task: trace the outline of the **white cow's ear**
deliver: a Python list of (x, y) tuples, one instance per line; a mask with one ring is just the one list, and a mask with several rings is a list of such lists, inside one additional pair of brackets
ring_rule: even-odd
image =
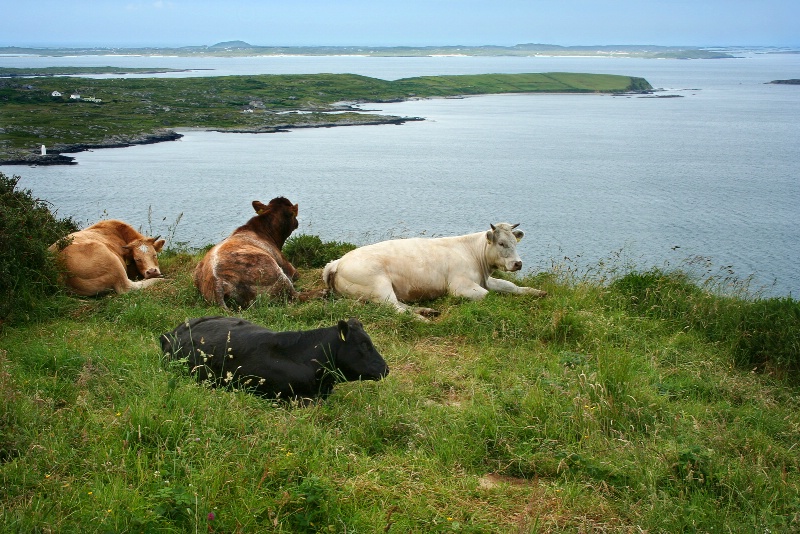
[(492, 230), (490, 230), (486, 232), (486, 237), (488, 242), (491, 244), (494, 242), (494, 231)]
[(512, 232), (518, 243), (524, 236), (524, 232), (520, 230), (516, 230)]
[(342, 341), (346, 341), (347, 336), (349, 331), (349, 327), (348, 323), (341, 319), (338, 323), (339, 336)]

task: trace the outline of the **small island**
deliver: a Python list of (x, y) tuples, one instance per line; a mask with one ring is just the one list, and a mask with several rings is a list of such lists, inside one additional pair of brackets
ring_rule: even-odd
[[(0, 165), (49, 165), (74, 163), (73, 158), (62, 154), (97, 148), (112, 148), (172, 140), (182, 137), (174, 128), (199, 128), (229, 132), (269, 133), (298, 128), (385, 124), (399, 124), (421, 118), (375, 114), (358, 108), (355, 104), (405, 101), (411, 99), (509, 93), (559, 93), (644, 94), (653, 91), (651, 85), (643, 78), (615, 75), (571, 73), (530, 73), (439, 76), (427, 76), (390, 81), (352, 74), (271, 75), (169, 78), (88, 78), (52, 76), (24, 79), (13, 77), (0, 80), (0, 113), (4, 117), (0, 129)], [(9, 75), (14, 75), (14, 69), (3, 69)]]
[(772, 84), (795, 85), (800, 85), (800, 79), (787, 79), (785, 80), (774, 80), (767, 83)]
[(100, 67), (93, 67), (83, 66), (81, 67), (49, 67), (27, 68), (10, 68), (0, 67), (0, 78), (35, 77), (60, 76), (95, 75), (112, 74), (110, 75), (143, 74), (154, 74), (187, 72), (200, 69), (142, 68), (102, 66)]

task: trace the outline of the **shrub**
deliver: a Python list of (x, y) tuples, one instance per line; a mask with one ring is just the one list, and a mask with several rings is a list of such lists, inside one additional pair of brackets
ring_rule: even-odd
[(25, 318), (43, 296), (53, 291), (57, 283), (58, 269), (48, 250), (49, 245), (79, 228), (72, 219), (58, 219), (50, 210), (47, 202), (33, 197), (30, 191), (16, 189), (20, 176), (9, 177), (0, 172), (0, 266), (0, 324)]
[(737, 333), (733, 351), (737, 363), (744, 366), (774, 366), (791, 371), (800, 371), (800, 302), (789, 297), (758, 300), (745, 307), (737, 326)]
[(800, 370), (800, 303), (790, 297), (752, 300), (733, 297), (715, 296), (690, 282), (688, 275), (679, 272), (667, 273), (655, 269), (644, 273), (632, 272), (613, 282), (610, 287), (622, 297), (627, 308), (646, 316), (671, 321), (676, 328), (690, 328), (701, 333), (710, 341), (730, 343), (734, 360), (739, 366), (778, 369), (792, 372)]
[(296, 267), (301, 268), (322, 268), (329, 262), (339, 258), (351, 250), (357, 248), (353, 244), (342, 242), (323, 242), (317, 235), (311, 235), (302, 234), (288, 238), (282, 250), (287, 259)]
[(689, 279), (687, 274), (679, 272), (664, 272), (658, 269), (653, 269), (646, 272), (631, 272), (611, 284), (611, 289), (622, 295), (628, 308), (649, 317), (660, 319), (671, 319), (683, 322), (691, 319), (690, 313), (702, 296), (702, 290)]

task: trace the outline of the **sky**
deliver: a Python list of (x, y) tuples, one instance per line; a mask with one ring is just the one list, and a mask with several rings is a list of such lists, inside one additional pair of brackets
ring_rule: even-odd
[(800, 0), (369, 0), (25, 0), (0, 0), (0, 46), (35, 46), (164, 47), (206, 45), (238, 39), (259, 46), (365, 46), (512, 45), (526, 43), (556, 44), (561, 46), (630, 44), (676, 46), (800, 46)]

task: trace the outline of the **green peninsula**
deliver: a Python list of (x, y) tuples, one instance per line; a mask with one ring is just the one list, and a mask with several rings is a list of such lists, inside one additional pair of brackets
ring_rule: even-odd
[[(60, 154), (95, 148), (117, 147), (170, 140), (180, 137), (173, 128), (200, 128), (238, 132), (272, 132), (294, 128), (398, 123), (422, 119), (374, 114), (354, 107), (358, 103), (403, 101), (407, 99), (509, 93), (599, 93), (614, 94), (652, 91), (652, 86), (642, 78), (614, 75), (567, 73), (532, 73), (418, 77), (390, 81), (350, 74), (276, 75), (167, 78), (103, 79), (69, 77), (13, 78), (0, 79), (0, 164), (69, 164), (73, 159)], [(47, 146), (47, 156), (40, 153), (41, 145)]]

